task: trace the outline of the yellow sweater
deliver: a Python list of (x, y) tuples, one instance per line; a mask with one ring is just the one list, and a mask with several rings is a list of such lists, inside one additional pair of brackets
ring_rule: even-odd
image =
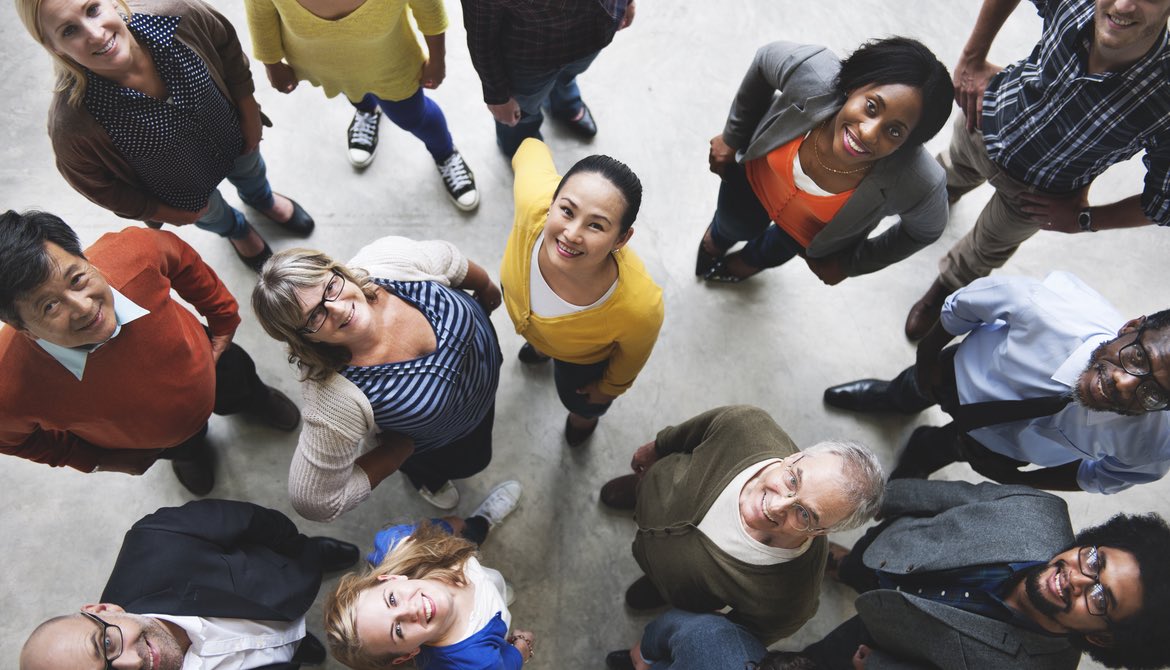
[(612, 295), (601, 305), (580, 312), (549, 318), (531, 313), (529, 286), (533, 245), (541, 238), (552, 197), (560, 180), (547, 145), (535, 139), (526, 139), (513, 157), (515, 220), (505, 251), (500, 273), (505, 305), (518, 333), (539, 350), (559, 360), (580, 364), (596, 363), (608, 359), (609, 365), (599, 387), (602, 392), (618, 396), (631, 386), (652, 352), (664, 315), (662, 291), (648, 274), (642, 262), (628, 245), (614, 254), (618, 267), (618, 283)]
[(308, 11), (295, 0), (245, 0), (247, 15), (255, 57), (263, 63), (272, 64), (285, 60), (294, 70), (298, 78), (323, 88), (328, 98), (343, 92), (354, 103), (370, 92), (385, 100), (396, 101), (408, 98), (418, 90), (420, 70), (426, 59), (425, 47), (418, 34), (433, 35), (444, 33), (448, 23), (443, 0), (368, 0), (349, 15), (335, 20), (322, 19)]

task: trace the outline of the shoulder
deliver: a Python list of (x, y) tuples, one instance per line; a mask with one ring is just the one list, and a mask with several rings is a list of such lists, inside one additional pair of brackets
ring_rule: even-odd
[(618, 290), (621, 294), (620, 304), (629, 315), (640, 320), (663, 320), (663, 308), (662, 289), (650, 275), (640, 258), (631, 248), (625, 247), (615, 255), (619, 269), (619, 280)]
[(144, 271), (153, 268), (156, 272), (164, 261), (164, 257), (171, 251), (168, 247), (176, 243), (182, 244), (172, 232), (132, 226), (117, 232), (106, 233), (85, 251), (87, 257), (102, 273), (114, 288), (120, 288), (125, 282)]
[(841, 66), (841, 59), (825, 46), (782, 41), (778, 41), (763, 46), (756, 53), (753, 66), (778, 71), (783, 77), (781, 90), (787, 92), (793, 87), (803, 86), (826, 91), (831, 89)]

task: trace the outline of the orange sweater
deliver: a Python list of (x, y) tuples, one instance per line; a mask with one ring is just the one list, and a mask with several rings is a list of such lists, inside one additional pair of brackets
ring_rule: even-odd
[(170, 297), (171, 288), (207, 318), (212, 334), (233, 334), (240, 321), (235, 300), (221, 281), (192, 248), (170, 232), (133, 228), (103, 235), (85, 254), (111, 286), (151, 313), (125, 325), (116, 337), (89, 355), (81, 381), (34, 342), (10, 326), (0, 329), (0, 451), (54, 466), (70, 466), (88, 473), (98, 464), (102, 448), (160, 449), (177, 445), (198, 432), (210, 416), (214, 404), (215, 370), (208, 338), (196, 316)]

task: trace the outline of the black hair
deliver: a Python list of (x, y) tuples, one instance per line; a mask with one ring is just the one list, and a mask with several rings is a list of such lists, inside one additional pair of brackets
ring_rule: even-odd
[(569, 169), (561, 179), (553, 196), (553, 201), (558, 196), (561, 188), (572, 175), (579, 173), (595, 173), (605, 178), (620, 191), (627, 205), (620, 222), (620, 232), (623, 236), (632, 226), (638, 214), (642, 198), (642, 185), (636, 174), (624, 163), (609, 156), (594, 154), (581, 159)]
[(1147, 316), (1144, 323), (1144, 327), (1148, 330), (1159, 331), (1170, 329), (1170, 309), (1165, 309)]
[(84, 258), (78, 236), (62, 219), (50, 213), (32, 210), (21, 213), (10, 210), (0, 216), (0, 319), (16, 327), (24, 327), (16, 308), (16, 302), (34, 290), (50, 278), (54, 265), (45, 246), (45, 242), (52, 242), (70, 254)]
[(922, 109), (920, 119), (900, 149), (922, 145), (939, 132), (950, 116), (954, 92), (952, 80), (948, 70), (926, 46), (916, 40), (903, 37), (891, 37), (865, 43), (843, 60), (835, 84), (836, 90), (844, 96), (855, 90), (870, 85), (900, 84), (916, 88), (922, 93)]
[(1094, 644), (1079, 635), (1070, 635), (1073, 644), (1107, 667), (1122, 667), (1139, 670), (1170, 666), (1170, 640), (1165, 633), (1170, 627), (1170, 581), (1164, 578), (1162, 571), (1170, 556), (1170, 528), (1159, 515), (1151, 513), (1143, 515), (1117, 514), (1103, 524), (1082, 530), (1076, 538), (1074, 547), (1093, 545), (1128, 551), (1138, 562), (1142, 592), (1142, 607), (1138, 614), (1121, 620), (1114, 620), (1109, 630), (1113, 637), (1112, 644), (1106, 647)]

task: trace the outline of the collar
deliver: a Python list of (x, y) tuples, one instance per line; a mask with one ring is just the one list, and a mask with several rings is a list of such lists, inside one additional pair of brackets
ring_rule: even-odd
[(80, 381), (82, 378), (88, 355), (119, 335), (123, 326), (150, 313), (149, 311), (141, 307), (112, 287), (114, 310), (117, 325), (109, 340), (98, 344), (85, 347), (70, 348), (61, 346), (38, 338), (35, 342), (62, 365)]

